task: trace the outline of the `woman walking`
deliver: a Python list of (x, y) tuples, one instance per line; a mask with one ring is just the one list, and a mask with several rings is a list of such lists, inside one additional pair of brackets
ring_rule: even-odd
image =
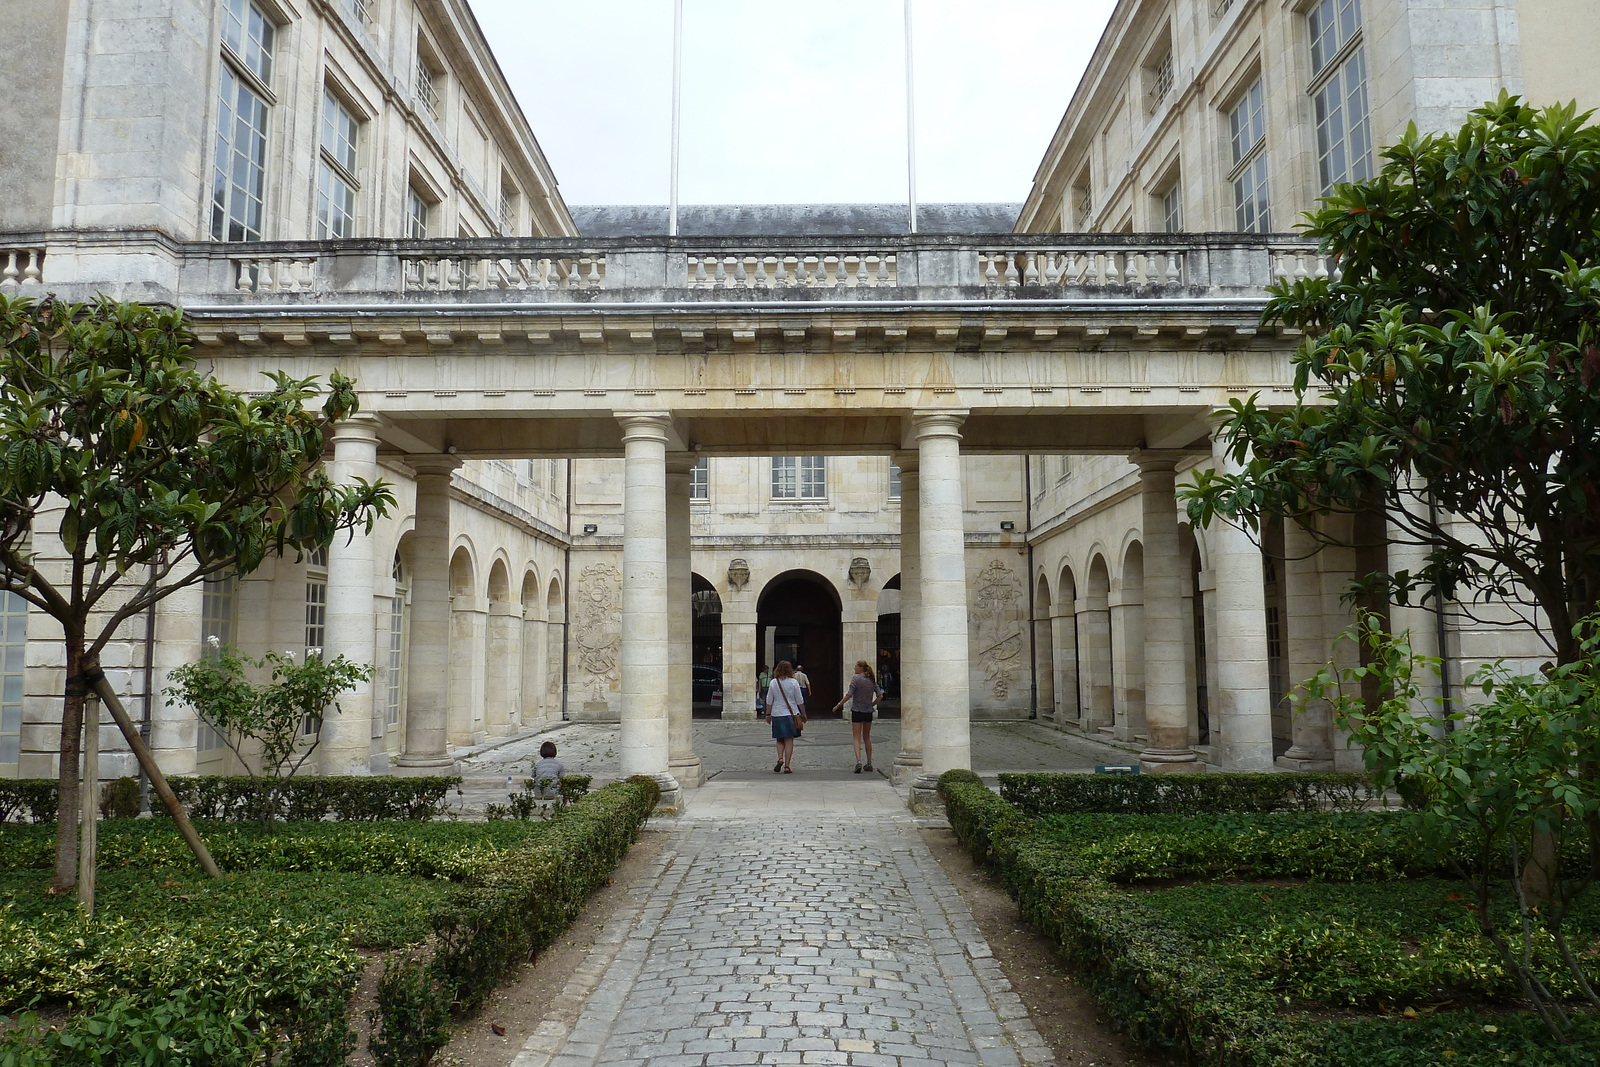
[[(877, 686), (872, 668), (864, 661), (858, 660), (845, 695), (834, 710), (841, 711), (847, 702), (851, 708), (852, 738), (856, 762), (854, 772), (873, 771), (871, 729), (875, 708), (882, 696), (882, 690)], [(865, 763), (862, 762), (862, 751), (865, 747)]]
[(792, 773), (791, 765), (795, 739), (800, 733), (799, 727), (803, 723), (805, 712), (802, 690), (794, 677), (791, 662), (784, 660), (777, 664), (765, 696), (766, 716), (776, 743), (777, 755), (774, 772)]

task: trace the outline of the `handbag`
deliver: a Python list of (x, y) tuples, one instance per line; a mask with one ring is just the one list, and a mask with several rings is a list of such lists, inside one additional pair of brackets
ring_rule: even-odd
[(784, 702), (785, 706), (789, 708), (791, 717), (795, 724), (798, 736), (803, 733), (803, 728), (807, 721), (806, 715), (802, 711), (797, 713), (787, 695), (781, 681), (778, 681), (779, 692)]

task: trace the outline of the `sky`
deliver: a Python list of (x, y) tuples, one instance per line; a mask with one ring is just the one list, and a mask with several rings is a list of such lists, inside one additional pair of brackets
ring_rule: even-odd
[[(907, 174), (903, 0), (684, 0), (680, 203), (906, 202)], [(912, 0), (918, 202), (1021, 202), (1116, 0)], [(670, 185), (673, 0), (470, 0), (473, 9), (553, 169), (568, 204), (666, 204)]]

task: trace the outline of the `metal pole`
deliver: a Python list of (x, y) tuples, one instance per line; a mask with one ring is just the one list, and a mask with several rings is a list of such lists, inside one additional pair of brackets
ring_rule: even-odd
[(912, 19), (912, 0), (904, 0), (907, 148), (909, 224), (909, 233), (917, 234), (917, 206), (916, 183), (913, 40)]
[(674, 15), (673, 72), (671, 130), (671, 162), (668, 231), (668, 236), (677, 236), (678, 230), (679, 173), (680, 167), (680, 138), (683, 8), (683, 0), (675, 0)]

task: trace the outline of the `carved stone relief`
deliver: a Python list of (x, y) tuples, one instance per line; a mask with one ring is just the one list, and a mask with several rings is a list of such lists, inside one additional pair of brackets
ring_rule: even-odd
[(588, 691), (592, 700), (603, 701), (620, 680), (620, 591), (622, 576), (616, 567), (607, 563), (594, 563), (584, 568), (574, 587), (572, 639), (576, 669), (584, 676), (581, 683)]
[(1015, 670), (1020, 666), (1025, 645), (1023, 622), (1023, 590), (1020, 580), (1004, 561), (997, 559), (990, 562), (979, 575), (975, 584), (971, 613), (971, 618), (977, 642), (977, 654), (992, 695), (998, 701), (1010, 695)]

